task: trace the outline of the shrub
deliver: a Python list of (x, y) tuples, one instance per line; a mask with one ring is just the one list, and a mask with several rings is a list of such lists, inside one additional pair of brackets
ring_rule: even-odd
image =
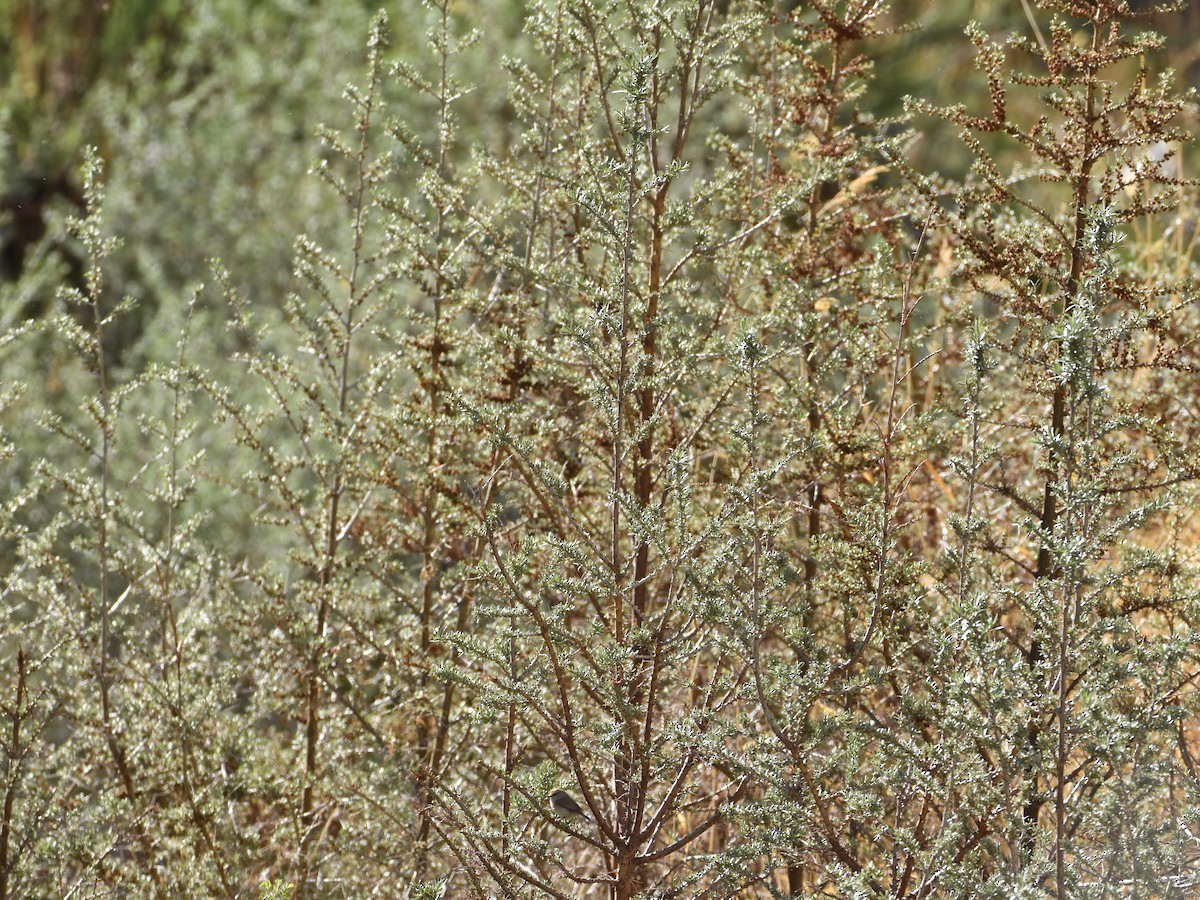
[[(246, 33), (296, 41), (300, 69), (235, 67), (231, 83), (199, 71), (199, 52), (140, 51), (169, 74), (139, 82), (128, 107), (109, 81), (90, 92), (118, 148), (109, 167), (89, 152), (68, 240), (50, 204), (45, 238), (24, 253), (0, 350), (15, 379), (0, 394), (0, 465), (11, 488), (0, 517), (6, 614), (0, 895), (589, 896), (1188, 896), (1195, 878), (1196, 745), (1194, 536), (1192, 182), (1181, 177), (1186, 99), (1148, 71), (1159, 46), (1119, 0), (1047, 2), (1020, 21), (1033, 36), (999, 39), (968, 28), (985, 96), (952, 107), (917, 98), (902, 118), (881, 118), (874, 62), (904, 29), (880, 4), (534, 2), (520, 9), (433, 1), (421, 12), (426, 45), (347, 4), (291, 20), (282, 8), (250, 13), (215, 1), (161, 12), (205, 48)], [(300, 86), (326, 87), (321, 33), (335, 45), (367, 26), (366, 69), (346, 91), (342, 127), (321, 126), (319, 159), (303, 177), (287, 118), (335, 115)], [(255, 225), (212, 233), (222, 260), (198, 261), (211, 220), (150, 204), (182, 179)], [(935, 121), (958, 132), (971, 168), (960, 184), (927, 169), (911, 148)], [(144, 195), (121, 152), (182, 146), (190, 121), (205, 134), (193, 173), (176, 153)], [(263, 188), (249, 205), (220, 169), (237, 135), (254, 140)], [(159, 145), (150, 126), (163, 83), (175, 106)]]

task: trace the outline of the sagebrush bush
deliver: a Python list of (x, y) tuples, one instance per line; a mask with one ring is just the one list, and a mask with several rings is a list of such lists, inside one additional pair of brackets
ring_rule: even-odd
[[(1195, 891), (1197, 785), (1195, 499), (1194, 184), (1183, 176), (1190, 97), (1150, 71), (1160, 47), (1122, 0), (1030, 4), (1007, 37), (967, 28), (984, 94), (950, 106), (933, 90), (885, 119), (875, 63), (905, 36), (905, 21), (878, 3), (540, 1), (496, 10), (442, 1), (402, 10), (404, 28), (346, 5), (301, 15), (199, 2), (167, 16), (197, 42), (175, 61), (150, 48), (173, 105), (160, 133), (150, 113), (97, 88), (114, 146), (87, 154), (77, 210), (59, 209), (3, 294), (22, 311), (4, 317), (2, 573), (6, 617), (0, 896), (766, 897), (1188, 897)], [(295, 47), (297, 67), (232, 67), (242, 81), (214, 80), (198, 47), (250, 53), (224, 26)], [(959, 134), (970, 172), (957, 184), (912, 149), (935, 121)], [(365, 30), (365, 68), (331, 108), (326, 54)], [(212, 204), (151, 212), (181, 177)], [(126, 156), (139, 148), (163, 163), (142, 194)], [(190, 172), (184, 135), (207, 134)], [(583, 815), (552, 807), (551, 791), (566, 791)], [(135, 96), (154, 109), (158, 81), (145, 79)], [(301, 139), (320, 116), (318, 158)], [(240, 176), (262, 187), (243, 204)]]

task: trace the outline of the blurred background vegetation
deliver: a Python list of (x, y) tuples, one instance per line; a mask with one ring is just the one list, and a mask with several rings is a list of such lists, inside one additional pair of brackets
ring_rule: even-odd
[[(320, 236), (331, 218), (310, 174), (316, 124), (337, 119), (343, 86), (361, 64), (361, 36), (378, 3), (347, 0), (332, 3), (276, 0), (250, 4), (227, 0), (4, 0), (0, 7), (0, 279), (8, 286), (23, 274), (48, 267), (41, 290), (34, 284), (3, 304), (3, 324), (48, 312), (55, 275), (65, 270), (78, 280), (81, 261), (63, 237), (62, 216), (82, 204), (79, 168), (83, 146), (95, 144), (110, 163), (108, 220), (132, 250), (119, 259), (114, 289), (139, 299), (139, 313), (114, 340), (131, 349), (167, 299), (207, 275), (209, 258), (218, 258), (267, 293), (286, 291), (293, 235), (304, 231)], [(875, 80), (862, 108), (880, 118), (901, 116), (905, 96), (971, 105), (986, 96), (986, 85), (972, 64), (972, 47), (963, 34), (964, 23), (977, 20), (990, 35), (1030, 31), (1030, 18), (1020, 0), (901, 0), (891, 4), (885, 18), (905, 29), (875, 44)], [(516, 137), (504, 79), (483, 67), (522, 53), (524, 8), (518, 0), (457, 0), (452, 11), (464, 26), (479, 29), (487, 51), (472, 56), (462, 77), (474, 85), (473, 96), (459, 107), (464, 146), (485, 138), (491, 147)], [(1131, 3), (1147, 10), (1146, 25), (1164, 34), (1167, 44), (1151, 68), (1172, 67), (1186, 84), (1200, 84), (1200, 10), (1190, 3), (1173, 12), (1153, 12), (1160, 3)], [(917, 169), (958, 178), (970, 164), (968, 152), (934, 123), (922, 123), (921, 136), (910, 150)], [(431, 15), (415, 2), (394, 4), (396, 53), (418, 57)], [(403, 94), (389, 99), (403, 117), (421, 120)]]

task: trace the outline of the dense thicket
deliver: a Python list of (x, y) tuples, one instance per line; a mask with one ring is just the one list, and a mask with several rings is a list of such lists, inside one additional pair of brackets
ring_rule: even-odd
[[(1186, 178), (1191, 99), (1158, 69), (1163, 47), (1124, 0), (1051, 0), (969, 26), (952, 3), (922, 31), (907, 6), (867, 1), (396, 3), (392, 19), (354, 5), (180, 1), (49, 27), (36, 5), (11, 3), (4, 153), (38, 178), (9, 179), (1, 276), (3, 335), (0, 696), (0, 896), (609, 897), (1191, 897), (1200, 876), (1196, 527), (1195, 185)], [(919, 72), (938, 54), (973, 61), (953, 97)], [(72, 134), (48, 138), (50, 107), (72, 111)], [(80, 135), (99, 146), (71, 161)]]

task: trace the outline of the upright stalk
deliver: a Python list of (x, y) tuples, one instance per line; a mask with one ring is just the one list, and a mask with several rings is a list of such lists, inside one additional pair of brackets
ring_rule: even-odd
[(7, 765), (2, 812), (0, 812), (0, 900), (6, 900), (10, 897), (11, 846), (14, 824), (14, 806), (29, 741), (22, 738), (22, 725), (30, 711), (27, 680), (28, 656), (23, 647), (19, 647), (17, 655), (17, 674), (15, 694), (12, 707), (6, 710), (10, 723), (10, 732), (4, 747)]
[[(116, 415), (109, 385), (104, 341), (107, 318), (103, 309), (103, 259), (112, 245), (100, 235), (100, 217), (104, 194), (100, 178), (101, 165), (95, 150), (88, 151), (85, 194), (88, 210), (87, 219), (78, 225), (80, 236), (87, 247), (89, 259), (86, 283), (86, 301), (92, 315), (91, 327), (92, 363), (97, 381), (98, 409), (96, 417), (100, 441), (96, 454), (99, 466), (100, 492), (95, 518), (98, 573), (97, 595), (100, 630), (97, 652), (97, 669), (102, 729), (107, 750), (115, 768), (127, 803), (134, 808), (137, 803), (138, 791), (125, 748), (118, 736), (112, 701), (110, 567), (110, 503), (111, 462)], [(155, 854), (149, 837), (143, 828), (136, 827), (142, 867), (154, 885), (157, 896), (164, 896), (162, 881), (154, 862)]]
[[(428, 349), (429, 376), (426, 385), (426, 413), (429, 423), (426, 435), (425, 481), (422, 490), (421, 589), (422, 593), (419, 643), (421, 659), (428, 660), (432, 657), (434, 620), (437, 614), (436, 594), (439, 578), (438, 544), (440, 487), (437, 474), (440, 456), (439, 418), (441, 414), (443, 381), (442, 360), (446, 347), (443, 331), (443, 319), (448, 283), (444, 269), (448, 256), (445, 241), (449, 210), (439, 197), (433, 233), (433, 312), (432, 333)], [(444, 184), (449, 177), (449, 125), (450, 103), (449, 54), (450, 26), (448, 1), (439, 6), (438, 42), (439, 61), (438, 102), (438, 145), (436, 170), (439, 181)], [(429, 803), (430, 784), (441, 766), (440, 749), (445, 747), (440, 722), (423, 714), (419, 719), (417, 741), (419, 808)], [(422, 816), (418, 831), (418, 862), (424, 858), (424, 843), (429, 835), (430, 819)], [(419, 676), (422, 691), (428, 688), (429, 672), (424, 668)], [(450, 686), (448, 684), (442, 700), (448, 703)]]
[(353, 212), (351, 258), (344, 305), (338, 317), (340, 330), (337, 341), (337, 361), (336, 403), (334, 409), (332, 474), (327, 481), (320, 569), (317, 574), (317, 602), (312, 649), (308, 661), (306, 678), (304, 778), (301, 805), (303, 896), (310, 892), (309, 878), (316, 839), (321, 832), (315, 801), (321, 741), (322, 669), (332, 593), (341, 538), (340, 504), (345, 488), (345, 465), (348, 454), (346, 414), (349, 406), (350, 368), (355, 333), (359, 328), (354, 316), (362, 299), (360, 285), (364, 262), (363, 249), (366, 220), (366, 197), (370, 179), (368, 153), (371, 119), (375, 105), (379, 78), (385, 20), (379, 18), (373, 23), (369, 51), (369, 84), (364, 96), (357, 103), (358, 146), (355, 154), (356, 180), (346, 199)]

